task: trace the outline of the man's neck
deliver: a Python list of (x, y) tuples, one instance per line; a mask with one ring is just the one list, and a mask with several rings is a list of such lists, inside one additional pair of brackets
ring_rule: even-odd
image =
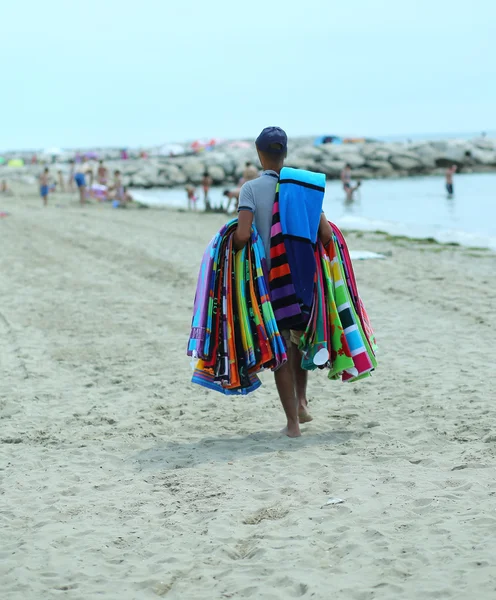
[(263, 165), (264, 172), (265, 171), (272, 171), (277, 173), (278, 174), (279, 174), (283, 167), (281, 166), (275, 168), (271, 166), (265, 166)]

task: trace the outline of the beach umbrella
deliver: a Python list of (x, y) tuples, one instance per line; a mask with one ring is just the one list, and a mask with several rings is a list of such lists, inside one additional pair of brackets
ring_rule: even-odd
[(6, 162), (5, 159), (6, 158), (0, 157), (0, 165), (5, 163)]
[(12, 159), (8, 161), (8, 166), (11, 167), (20, 167), (24, 166), (24, 162), (23, 159), (18, 158), (16, 159)]
[(88, 159), (92, 159), (97, 160), (98, 158), (98, 154), (95, 152), (91, 151), (84, 153), (84, 157), (85, 157)]

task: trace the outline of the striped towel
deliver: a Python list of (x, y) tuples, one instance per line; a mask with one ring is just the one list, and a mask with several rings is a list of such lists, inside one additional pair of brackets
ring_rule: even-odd
[(325, 175), (291, 168), (282, 168), (277, 186), (272, 219), (270, 256), (271, 260), (270, 282), (271, 296), (274, 313), (280, 329), (304, 329), (309, 320), (313, 302), (316, 272), (315, 248), (325, 188)]

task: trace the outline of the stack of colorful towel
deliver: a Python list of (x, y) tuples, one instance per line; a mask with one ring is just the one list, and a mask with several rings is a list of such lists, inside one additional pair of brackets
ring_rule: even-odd
[(254, 228), (250, 241), (244, 249), (236, 254), (233, 250), (233, 235), (236, 229), (237, 220), (232, 220), (216, 235), (207, 248), (202, 261), (195, 300), (191, 334), (188, 347), (188, 355), (198, 360), (192, 382), (226, 394), (247, 394), (262, 385), (256, 374), (264, 369), (276, 369), (287, 360), (286, 349), (275, 320), (269, 296), (268, 279), (263, 244)]
[(213, 238), (204, 255), (198, 280), (188, 353), (197, 363), (192, 382), (226, 394), (247, 394), (262, 385), (256, 374), (264, 369), (276, 369), (287, 360), (285, 343), (279, 329), (301, 331), (299, 347), (302, 353), (302, 367), (308, 370), (327, 369), (329, 378), (355, 381), (369, 375), (377, 366), (375, 355), (377, 349), (372, 327), (358, 292), (348, 248), (340, 230), (332, 224), (333, 238), (325, 248), (317, 238), (326, 179), (322, 175), (286, 168), (281, 171), (274, 205), (271, 248), (271, 274), (267, 272), (263, 244), (254, 228), (250, 241), (242, 251), (236, 253), (233, 248), (233, 237), (237, 221), (233, 219)]

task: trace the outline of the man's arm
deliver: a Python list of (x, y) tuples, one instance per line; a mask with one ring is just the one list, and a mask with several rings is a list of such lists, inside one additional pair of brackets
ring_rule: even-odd
[(319, 228), (319, 238), (323, 245), (327, 246), (332, 239), (333, 233), (332, 229), (324, 212), (321, 213)]
[(234, 246), (236, 250), (240, 250), (245, 247), (250, 239), (251, 235), (251, 231), (253, 220), (253, 211), (244, 209), (246, 210), (241, 209), (238, 214), (238, 223), (236, 231), (234, 235)]

